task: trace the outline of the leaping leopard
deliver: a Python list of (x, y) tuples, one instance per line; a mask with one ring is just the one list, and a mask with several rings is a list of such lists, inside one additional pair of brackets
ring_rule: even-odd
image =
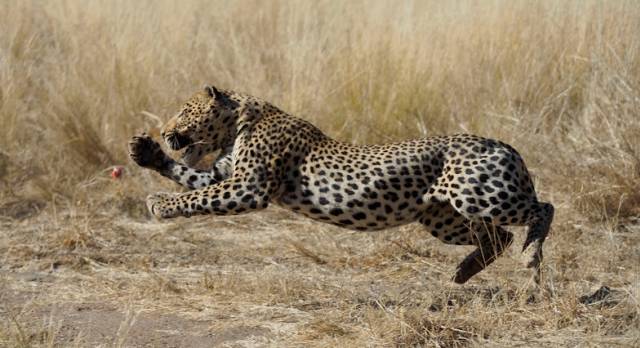
[[(531, 244), (535, 250), (527, 267), (534, 268), (536, 281), (540, 282), (540, 264), (543, 258), (542, 247), (553, 219), (554, 209), (551, 204), (538, 201), (531, 178), (521, 157), (515, 149), (500, 141), (464, 134), (433, 137), (390, 144), (357, 146), (332, 139), (308, 122), (290, 115), (264, 100), (228, 90), (207, 86), (186, 102), (179, 113), (163, 127), (161, 135), (172, 150), (184, 149), (183, 164), (172, 159), (162, 151), (159, 144), (145, 134), (133, 137), (129, 145), (130, 157), (140, 166), (151, 169), (191, 190), (184, 193), (157, 193), (147, 197), (147, 206), (152, 214), (162, 219), (201, 214), (229, 215), (261, 210), (274, 203), (317, 220), (359, 231), (374, 231), (418, 221), (435, 237), (448, 244), (478, 246), (458, 266), (454, 279), (458, 283), (463, 283), (494, 261), (511, 244), (513, 235), (502, 227), (508, 225), (529, 226), (523, 251)], [(192, 168), (203, 156), (218, 150), (222, 152), (209, 172)]]

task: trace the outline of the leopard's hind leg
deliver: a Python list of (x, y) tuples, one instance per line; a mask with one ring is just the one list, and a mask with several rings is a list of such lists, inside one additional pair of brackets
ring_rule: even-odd
[(425, 212), (419, 220), (431, 233), (435, 237), (448, 244), (463, 245), (476, 245), (478, 248), (466, 257), (457, 267), (454, 281), (459, 284), (465, 283), (473, 276), (484, 269), (504, 253), (513, 240), (513, 234), (501, 227), (478, 222), (473, 222), (462, 215), (448, 202), (434, 202)]
[[(478, 248), (467, 256), (458, 266), (455, 274), (454, 281), (459, 284), (463, 284), (474, 275), (481, 271), (503, 254), (506, 249), (510, 246), (513, 240), (513, 234), (499, 226), (484, 225), (480, 228), (487, 229), (485, 233), (480, 234), (480, 238), (476, 244)], [(477, 231), (475, 234), (478, 235)]]

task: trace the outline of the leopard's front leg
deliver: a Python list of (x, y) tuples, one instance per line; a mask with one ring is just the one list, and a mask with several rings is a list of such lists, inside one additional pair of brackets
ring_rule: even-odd
[(231, 168), (230, 169), (231, 160), (225, 157), (232, 157), (229, 151), (225, 152), (221, 157), (217, 159), (212, 171), (207, 171), (191, 168), (175, 161), (170, 157), (164, 153), (159, 144), (146, 134), (133, 137), (129, 144), (129, 153), (132, 160), (142, 167), (151, 169), (181, 185), (189, 189), (199, 189), (222, 181), (230, 176)]
[(172, 218), (180, 216), (189, 217), (195, 215), (213, 214), (218, 215), (235, 215), (266, 208), (279, 186), (275, 180), (259, 183), (241, 178), (231, 178), (220, 183), (200, 189), (179, 194), (159, 193), (148, 196), (147, 201), (147, 206), (150, 212), (155, 216), (162, 219)]

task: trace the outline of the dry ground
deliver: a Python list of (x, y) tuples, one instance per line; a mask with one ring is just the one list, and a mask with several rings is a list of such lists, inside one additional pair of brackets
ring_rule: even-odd
[[(458, 1), (454, 2), (298, 1), (31, 1), (0, 1), (0, 347), (57, 346), (102, 347), (317, 346), (640, 346), (640, 8), (636, 1)], [(537, 291), (519, 253), (523, 232), (506, 255), (462, 287), (450, 281), (456, 265), (471, 250), (442, 244), (418, 226), (411, 225), (374, 234), (356, 233), (316, 223), (273, 206), (261, 213), (232, 217), (202, 217), (161, 222), (151, 219), (144, 207), (144, 196), (155, 191), (179, 189), (153, 173), (136, 168), (126, 157), (126, 142), (135, 132), (153, 131), (178, 108), (180, 102), (206, 82), (254, 94), (311, 121), (336, 138), (355, 143), (370, 143), (457, 132), (470, 132), (503, 140), (519, 149), (534, 176), (540, 198), (557, 206), (552, 235), (545, 245), (543, 290)], [(114, 165), (124, 166), (124, 175), (116, 181), (108, 176)]]
[[(27, 206), (3, 214), (23, 215), (18, 220), (4, 216), (0, 246), (3, 257), (0, 272), (1, 345), (122, 346), (174, 346), (207, 347), (216, 345), (243, 346), (452, 346), (479, 345), (506, 346), (632, 346), (638, 343), (638, 277), (640, 224), (612, 230), (581, 224), (560, 213), (546, 249), (545, 292), (532, 292), (531, 276), (517, 250), (520, 239), (507, 255), (462, 287), (450, 282), (456, 265), (469, 251), (468, 247), (444, 246), (416, 225), (373, 234), (351, 232), (311, 222), (277, 208), (257, 214), (237, 217), (180, 219), (166, 223), (152, 220), (141, 210), (143, 200), (121, 189), (99, 213), (86, 213), (83, 209), (24, 217), (36, 213)], [(94, 187), (130, 185), (129, 181), (145, 181), (147, 174), (113, 183), (106, 180)], [(583, 299), (605, 284), (611, 293)]]

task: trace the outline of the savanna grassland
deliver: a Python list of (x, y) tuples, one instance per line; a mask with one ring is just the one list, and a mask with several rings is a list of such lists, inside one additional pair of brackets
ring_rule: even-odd
[[(0, 347), (58, 346), (64, 347), (213, 346), (421, 346), (432, 347), (481, 346), (639, 346), (640, 330), (640, 3), (636, 1), (281, 1), (34, 1), (0, 0)], [(143, 201), (147, 193), (181, 190), (157, 174), (137, 168), (127, 157), (126, 144), (130, 136), (146, 130), (156, 135), (158, 127), (179, 109), (180, 103), (206, 83), (256, 95), (314, 123), (336, 139), (363, 144), (467, 131), (512, 143), (526, 159), (541, 199), (554, 203), (556, 214), (550, 239), (546, 242), (543, 287), (537, 291), (519, 253), (524, 231), (515, 227), (518, 238), (507, 254), (462, 287), (451, 282), (455, 267), (471, 248), (444, 245), (419, 226), (410, 225), (378, 233), (357, 233), (314, 222), (273, 206), (260, 213), (231, 217), (202, 217), (161, 222), (150, 218)], [(109, 177), (113, 166), (125, 167), (119, 180)]]

